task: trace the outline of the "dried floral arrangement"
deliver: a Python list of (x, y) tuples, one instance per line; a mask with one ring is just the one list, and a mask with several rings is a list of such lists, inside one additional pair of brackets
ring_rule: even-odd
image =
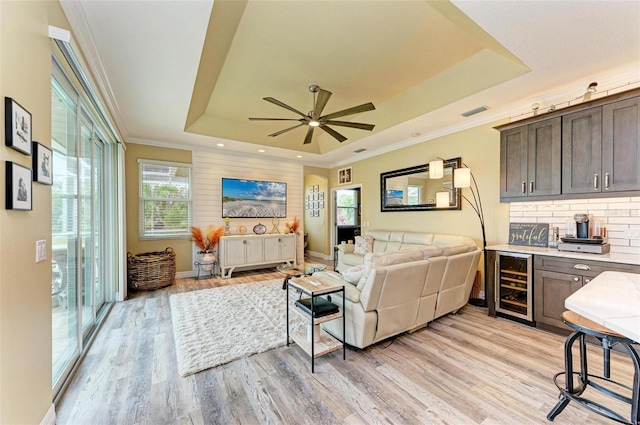
[(292, 233), (299, 234), (298, 231), (300, 227), (300, 220), (298, 217), (294, 217), (294, 219), (292, 222), (288, 223), (285, 224), (285, 233)]
[(215, 248), (218, 243), (220, 237), (224, 235), (224, 227), (217, 227), (210, 225), (206, 227), (205, 231), (197, 227), (193, 226), (190, 228), (192, 237), (192, 240), (196, 245), (203, 253), (212, 252)]

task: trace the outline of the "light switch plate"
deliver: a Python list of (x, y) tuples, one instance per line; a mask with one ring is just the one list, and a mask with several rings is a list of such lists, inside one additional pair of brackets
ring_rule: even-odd
[(36, 262), (40, 262), (46, 260), (47, 257), (46, 252), (47, 251), (46, 240), (39, 240), (37, 241), (36, 242)]

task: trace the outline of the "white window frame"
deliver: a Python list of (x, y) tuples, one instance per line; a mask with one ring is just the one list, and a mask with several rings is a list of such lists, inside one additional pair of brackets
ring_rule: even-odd
[[(193, 210), (193, 175), (192, 164), (184, 163), (163, 161), (143, 159), (138, 159), (139, 185), (139, 240), (170, 239), (191, 238), (190, 228), (192, 224)], [(145, 201), (161, 201), (170, 200), (170, 198), (156, 198), (158, 197), (149, 198), (145, 197), (143, 192), (144, 176), (143, 169), (144, 165), (158, 165), (162, 166), (183, 168), (188, 170), (188, 197), (180, 200), (187, 203), (187, 226), (181, 231), (171, 232), (151, 233), (145, 230), (145, 222), (144, 209)]]

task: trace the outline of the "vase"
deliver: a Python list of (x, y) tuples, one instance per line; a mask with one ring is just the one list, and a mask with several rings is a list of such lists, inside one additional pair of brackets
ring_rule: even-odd
[(210, 272), (216, 260), (216, 256), (212, 253), (211, 252), (207, 252), (200, 255), (200, 266), (202, 270)]

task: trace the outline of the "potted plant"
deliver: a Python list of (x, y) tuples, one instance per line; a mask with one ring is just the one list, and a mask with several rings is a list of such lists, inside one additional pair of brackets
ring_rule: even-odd
[(193, 241), (199, 249), (200, 259), (202, 270), (210, 271), (213, 264), (216, 260), (216, 257), (214, 253), (220, 237), (224, 234), (224, 227), (216, 227), (212, 225), (208, 225), (204, 231), (197, 227), (193, 226), (190, 228)]

